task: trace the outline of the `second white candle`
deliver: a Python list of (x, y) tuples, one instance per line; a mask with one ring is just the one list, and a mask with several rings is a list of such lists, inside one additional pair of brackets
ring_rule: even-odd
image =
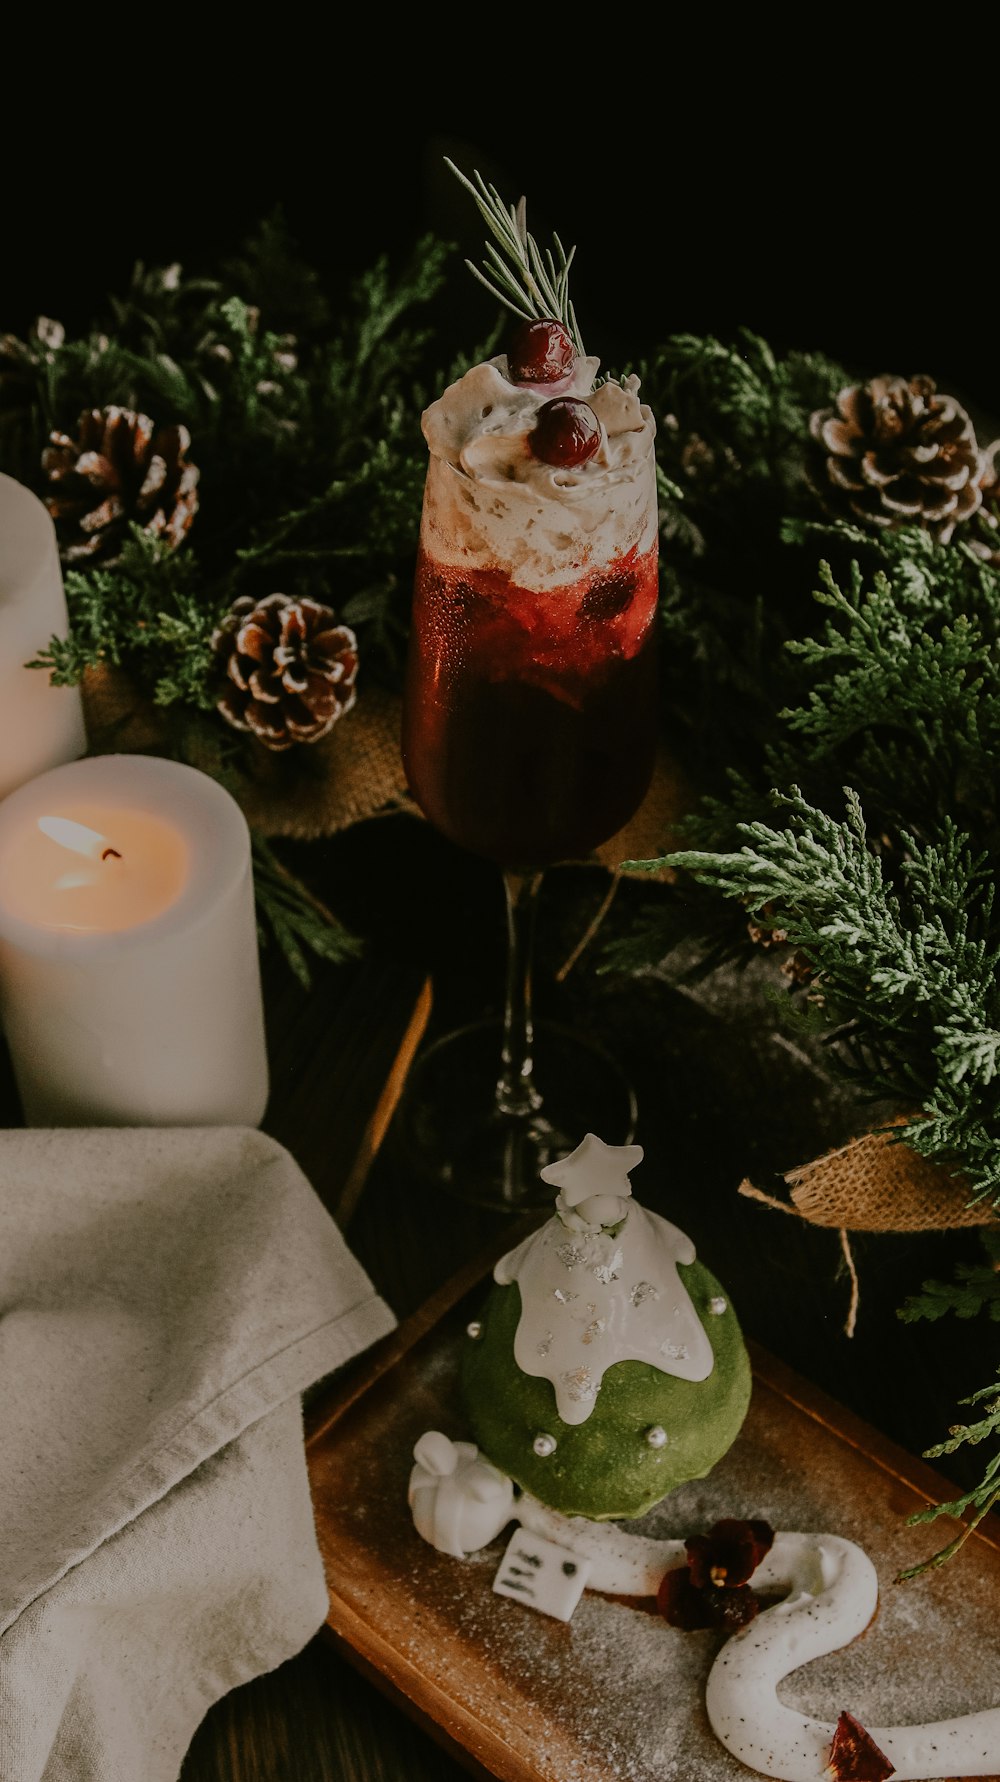
[(87, 746), (80, 690), (74, 686), (53, 686), (48, 671), (26, 666), (40, 654), (54, 636), (66, 637), (68, 618), (54, 525), (40, 500), (25, 486), (0, 473), (0, 797), (46, 769), (83, 755)]

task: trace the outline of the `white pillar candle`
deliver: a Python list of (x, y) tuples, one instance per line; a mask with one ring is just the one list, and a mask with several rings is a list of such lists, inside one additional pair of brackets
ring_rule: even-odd
[(0, 473), (0, 798), (44, 770), (84, 755), (87, 743), (79, 688), (52, 686), (47, 670), (27, 668), (54, 636), (67, 636), (68, 616), (54, 526), (43, 504), (26, 486)]
[(0, 1014), (28, 1126), (258, 1124), (267, 1105), (268, 1079), (249, 831), (240, 807), (217, 781), (193, 768), (162, 758), (125, 754), (84, 758), (52, 769), (12, 792), (0, 805)]

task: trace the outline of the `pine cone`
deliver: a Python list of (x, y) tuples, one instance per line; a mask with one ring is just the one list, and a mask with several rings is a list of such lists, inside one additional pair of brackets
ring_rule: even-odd
[(50, 484), (44, 503), (56, 524), (62, 558), (69, 563), (83, 559), (114, 560), (124, 542), (129, 524), (138, 523), (146, 532), (176, 548), (183, 541), (198, 508), (199, 469), (185, 460), (191, 437), (183, 425), (156, 426), (149, 417), (125, 408), (113, 406), (81, 413), (75, 438), (53, 431), (41, 462)]
[(316, 742), (355, 704), (358, 657), (356, 634), (348, 627), (338, 623), (332, 610), (310, 598), (295, 599), (282, 593), (273, 593), (258, 602), (249, 596), (238, 599), (212, 635), (212, 646), (229, 684), (217, 703), (220, 712), (234, 728), (253, 733), (267, 748), (278, 752), (298, 743)]
[(856, 521), (867, 527), (920, 526), (942, 542), (948, 543), (956, 526), (970, 518), (981, 505), (981, 455), (971, 418), (954, 397), (937, 393), (934, 381), (925, 375), (906, 379), (886, 375), (840, 390), (834, 407), (815, 411), (810, 418), (810, 432), (817, 446), (810, 471), (812, 486), (830, 516)]
[(1000, 571), (1000, 439), (996, 439), (982, 453), (983, 470), (980, 477), (981, 507), (965, 541), (972, 552)]

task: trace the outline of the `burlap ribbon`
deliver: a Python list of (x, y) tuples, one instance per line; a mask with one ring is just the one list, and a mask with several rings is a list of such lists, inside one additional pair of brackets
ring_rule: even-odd
[[(790, 1204), (764, 1193), (748, 1180), (742, 1181), (739, 1192), (785, 1211), (794, 1211), (811, 1223), (832, 1228), (874, 1232), (919, 1232), (996, 1224), (998, 1216), (987, 1200), (972, 1200), (972, 1191), (960, 1174), (917, 1153), (893, 1131), (877, 1129), (855, 1137), (846, 1144), (784, 1173), (790, 1192)], [(900, 1114), (885, 1127), (901, 1129), (915, 1117)]]
[[(968, 1183), (957, 1172), (921, 1156), (891, 1130), (875, 1130), (857, 1136), (844, 1145), (784, 1173), (791, 1199), (780, 1200), (744, 1180), (738, 1192), (779, 1210), (792, 1213), (813, 1224), (837, 1230), (851, 1285), (850, 1305), (844, 1327), (850, 1336), (855, 1330), (859, 1301), (859, 1281), (848, 1234), (855, 1232), (911, 1233), (997, 1225), (999, 1215), (987, 1200), (974, 1200)], [(902, 1114), (885, 1124), (888, 1128), (905, 1126), (914, 1117)]]
[[(260, 745), (246, 752), (249, 766), (243, 766), (225, 781), (243, 809), (252, 828), (265, 837), (311, 840), (331, 835), (363, 819), (412, 806), (403, 776), (399, 745), (399, 696), (373, 682), (365, 687), (355, 706), (328, 736), (315, 743), (276, 753)], [(114, 669), (90, 670), (82, 686), (89, 748), (95, 753), (157, 750), (169, 744), (168, 714), (139, 697), (125, 675)], [(192, 727), (185, 737), (185, 753), (192, 764), (212, 772), (211, 735)]]

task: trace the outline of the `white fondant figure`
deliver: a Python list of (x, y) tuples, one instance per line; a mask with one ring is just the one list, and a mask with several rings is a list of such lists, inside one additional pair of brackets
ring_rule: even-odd
[(414, 1463), (409, 1477), (408, 1500), (417, 1533), (439, 1551), (461, 1559), (489, 1544), (513, 1517), (513, 1487), (509, 1478), (479, 1456), (478, 1448), (470, 1442), (454, 1442), (440, 1431), (427, 1431), (413, 1447)]

